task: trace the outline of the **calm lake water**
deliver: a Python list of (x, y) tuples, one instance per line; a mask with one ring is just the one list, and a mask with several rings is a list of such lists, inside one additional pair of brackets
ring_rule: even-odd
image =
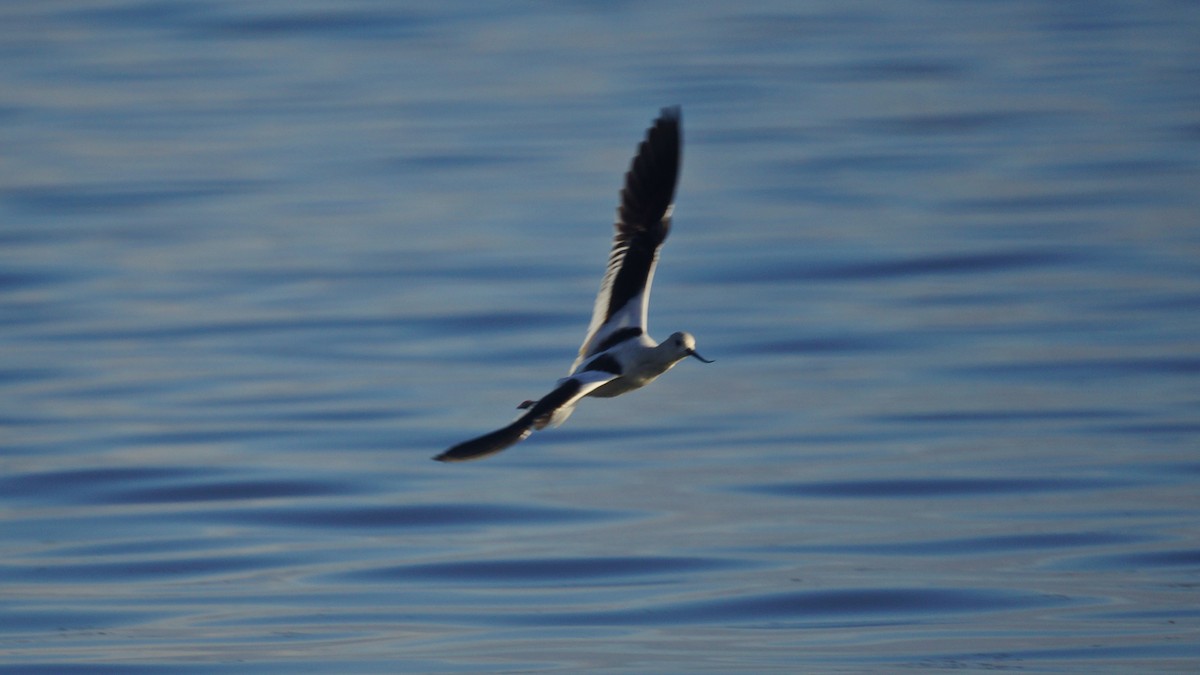
[[(1190, 2), (722, 2), (622, 3), (11, 1), (0, 13), (0, 673), (869, 672), (1012, 669), (1027, 672), (1195, 672), (1200, 659), (1200, 5)], [(506, 423), (565, 372), (583, 335), (608, 249), (618, 188), (635, 146), (661, 106), (682, 104), (687, 145), (675, 224), (655, 281), (652, 333), (690, 330), (713, 365), (687, 361), (649, 388), (618, 399), (586, 401), (565, 425), (481, 463), (442, 466), (429, 458), (451, 444)]]

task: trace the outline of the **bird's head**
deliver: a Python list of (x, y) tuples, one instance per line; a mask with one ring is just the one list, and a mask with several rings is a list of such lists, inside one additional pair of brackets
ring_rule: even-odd
[(689, 333), (681, 331), (671, 335), (663, 344), (667, 345), (675, 360), (680, 360), (688, 356), (693, 357), (705, 363), (712, 363), (713, 361), (704, 358), (696, 351), (695, 347), (696, 343), (694, 337)]

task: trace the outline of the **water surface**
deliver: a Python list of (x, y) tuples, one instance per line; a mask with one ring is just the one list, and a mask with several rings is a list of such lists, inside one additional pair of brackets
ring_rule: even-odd
[[(957, 670), (1193, 672), (1199, 663), (1200, 429), (1200, 115), (1196, 41), (1200, 10), (1186, 3), (828, 3), (544, 5), (184, 2), (7, 2), (0, 20), (0, 673), (253, 672), (875, 672)], [(656, 278), (652, 332), (692, 331), (712, 366), (687, 361), (646, 391), (581, 406), (569, 423), (484, 462), (449, 467), (428, 460), (446, 446), (509, 421), (520, 401), (542, 395), (572, 362), (605, 261), (618, 186), (638, 138), (662, 105), (682, 104), (687, 145), (675, 225)]]

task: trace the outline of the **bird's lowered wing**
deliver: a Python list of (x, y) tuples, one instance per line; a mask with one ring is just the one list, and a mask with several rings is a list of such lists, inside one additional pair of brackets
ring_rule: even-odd
[(497, 453), (527, 438), (533, 430), (562, 420), (583, 396), (619, 376), (613, 373), (592, 370), (580, 373), (562, 380), (554, 390), (530, 406), (529, 410), (507, 426), (492, 432), (456, 445), (436, 456), (435, 461), (454, 462), (478, 459)]

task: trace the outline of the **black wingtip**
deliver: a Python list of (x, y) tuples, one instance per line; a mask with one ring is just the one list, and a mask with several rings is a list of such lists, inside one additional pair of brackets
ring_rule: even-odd
[(666, 237), (667, 229), (664, 222), (669, 208), (673, 202), (681, 163), (682, 142), (681, 123), (681, 110), (679, 106), (671, 106), (662, 109), (659, 116), (647, 132), (644, 140), (639, 144), (637, 152), (625, 177), (625, 184), (621, 194), (621, 203), (618, 214), (620, 222), (636, 231), (654, 232), (658, 234), (656, 244)]
[(458, 444), (432, 458), (441, 462), (460, 462), (480, 459), (497, 453), (527, 438), (535, 428), (541, 428), (552, 414), (579, 394), (583, 386), (580, 381), (573, 378), (567, 378), (553, 391), (532, 405), (530, 410), (508, 426), (476, 438)]
[(519, 442), (529, 436), (532, 430), (532, 421), (527, 415), (506, 427), (454, 446), (434, 457), (434, 461), (445, 462), (460, 462), (476, 460), (495, 454)]

